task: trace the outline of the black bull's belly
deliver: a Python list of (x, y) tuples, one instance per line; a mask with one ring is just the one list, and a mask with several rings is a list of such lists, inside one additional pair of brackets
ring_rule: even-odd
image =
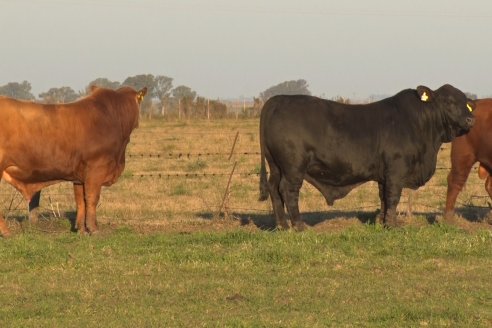
[(260, 126), (262, 152), (270, 166), (270, 175), (268, 187), (277, 221), (281, 226), (288, 227), (284, 210), (284, 202), (291, 217), (293, 225), (300, 224), (298, 204), (299, 190), (305, 180), (317, 188), (323, 195), (329, 205), (348, 194), (352, 189), (367, 181), (374, 181), (378, 182), (383, 218), (388, 225), (396, 225), (396, 207), (400, 199), (402, 188), (416, 189), (426, 183), (432, 176), (435, 171), (437, 153), (443, 141), (444, 130), (440, 121), (434, 122), (434, 116), (420, 119), (406, 110), (401, 110), (401, 103), (415, 98), (415, 104), (409, 106), (411, 110), (423, 110), (414, 89), (402, 93), (398, 99), (389, 98), (385, 101), (364, 105), (345, 105), (308, 96), (281, 96), (270, 99), (264, 106)]

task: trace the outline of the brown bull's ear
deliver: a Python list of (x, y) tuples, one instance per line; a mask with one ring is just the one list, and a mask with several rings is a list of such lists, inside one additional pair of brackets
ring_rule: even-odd
[(475, 110), (476, 106), (475, 102), (472, 100), (468, 99), (467, 101), (467, 105), (466, 105), (468, 110), (471, 112), (473, 112)]
[(137, 92), (137, 99), (139, 103), (142, 101), (147, 92), (147, 88), (145, 86), (144, 88)]
[(429, 102), (433, 101), (434, 97), (434, 94), (432, 90), (427, 87), (423, 86), (418, 86), (416, 90), (422, 102)]

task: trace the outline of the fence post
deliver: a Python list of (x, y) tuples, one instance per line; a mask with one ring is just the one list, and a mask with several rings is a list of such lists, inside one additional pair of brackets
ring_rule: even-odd
[[(222, 201), (221, 205), (220, 205), (218, 213), (218, 217), (220, 217), (223, 213), (224, 217), (228, 217), (228, 205), (230, 193), (230, 189), (233, 175), (237, 165), (237, 161), (235, 161), (228, 180), (227, 184)], [(239, 131), (237, 131), (228, 159), (228, 161), (230, 161), (234, 152), (237, 142), (239, 134)]]
[(178, 99), (178, 119), (181, 119), (181, 99)]
[(229, 176), (228, 182), (226, 188), (221, 205), (219, 209), (218, 216), (219, 217), (221, 216), (222, 212), (223, 208), (224, 210), (224, 217), (227, 217), (228, 212), (228, 208), (227, 204), (229, 199), (230, 189), (231, 182), (237, 163), (237, 161), (235, 161), (231, 172)]
[(231, 149), (228, 159), (229, 162), (230, 160), (231, 159), (234, 152), (235, 146), (238, 139), (239, 133), (239, 131), (236, 132), (238, 133), (236, 133), (232, 148)]

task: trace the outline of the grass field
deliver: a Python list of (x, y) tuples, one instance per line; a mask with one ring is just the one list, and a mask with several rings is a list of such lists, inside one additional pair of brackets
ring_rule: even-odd
[[(64, 183), (47, 188), (42, 196), (43, 215), (38, 225), (32, 227), (26, 222), (27, 204), (4, 181), (0, 185), (1, 205), (15, 237), (1, 241), (0, 327), (168, 327), (213, 327), (217, 326), (248, 327), (346, 327), (359, 326), (380, 327), (413, 326), (492, 327), (492, 228), (484, 219), (488, 212), (488, 197), (474, 170), (458, 201), (457, 227), (432, 224), (441, 214), (445, 198), (449, 148), (445, 147), (439, 155), (438, 169), (434, 178), (416, 192), (404, 191), (399, 211), (406, 224), (403, 229), (387, 230), (371, 223), (380, 204), (375, 183), (364, 184), (329, 209), (320, 194), (307, 184), (301, 191), (300, 208), (310, 228), (306, 233), (269, 232), (272, 223), (270, 202), (258, 203), (258, 120), (166, 122), (157, 120), (143, 121), (133, 135), (127, 154), (127, 168), (116, 185), (104, 189), (97, 212), (102, 234), (91, 237), (81, 237), (70, 232), (69, 219), (74, 217), (72, 186)], [(236, 166), (229, 193), (225, 191), (234, 162)], [(413, 215), (406, 216), (410, 196)], [(238, 131), (233, 155), (228, 159)], [(226, 217), (218, 215), (221, 204)]]

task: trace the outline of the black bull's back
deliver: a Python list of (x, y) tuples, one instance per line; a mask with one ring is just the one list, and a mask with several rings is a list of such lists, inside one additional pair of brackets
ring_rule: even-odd
[[(377, 181), (379, 186), (383, 212), (387, 202), (386, 198), (390, 198), (396, 207), (403, 187), (417, 188), (430, 179), (435, 170), (437, 154), (446, 130), (441, 120), (440, 106), (436, 106), (434, 113), (428, 110), (419, 98), (416, 91), (409, 89), (382, 101), (365, 105), (346, 105), (309, 96), (279, 96), (271, 98), (264, 106), (260, 124), (260, 134), (262, 153), (268, 162), (270, 169), (270, 177), (267, 185), (265, 176), (262, 180), (262, 194), (259, 199), (265, 199), (267, 188), (271, 197), (275, 215), (279, 224), (288, 228), (284, 215), (284, 202), (295, 226), (302, 223), (298, 217), (298, 193), (303, 181), (308, 181), (322, 193), (329, 204), (344, 196), (356, 186), (367, 181)], [(262, 166), (262, 174), (266, 170)]]

